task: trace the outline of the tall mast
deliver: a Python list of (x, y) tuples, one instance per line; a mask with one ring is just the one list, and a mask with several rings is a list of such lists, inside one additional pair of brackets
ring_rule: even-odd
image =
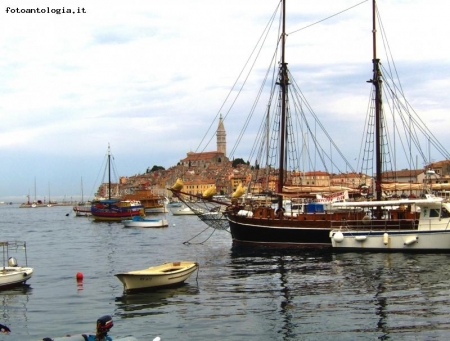
[(279, 167), (278, 188), (278, 192), (280, 195), (278, 201), (278, 208), (282, 208), (282, 204), (283, 198), (281, 194), (282, 192), (284, 181), (285, 152), (286, 128), (286, 104), (287, 90), (288, 80), (287, 69), (287, 65), (285, 61), (285, 40), (286, 36), (285, 32), (286, 10), (286, 0), (282, 0), (282, 25), (281, 48), (281, 60), (280, 71), (279, 84), (281, 88), (281, 111), (280, 142), (280, 150)]
[(82, 199), (81, 197), (81, 201), (84, 205), (84, 196), (83, 185), (83, 181), (81, 176), (81, 193)]
[(110, 146), (108, 143), (108, 199), (111, 199), (111, 163)]
[(377, 58), (376, 43), (376, 0), (373, 0), (372, 8), (373, 12), (372, 18), (373, 24), (373, 73), (373, 82), (375, 89), (375, 121), (376, 165), (376, 200), (378, 201), (382, 199), (381, 196), (382, 192), (381, 188), (382, 178), (382, 162), (383, 164), (382, 155), (382, 91), (381, 93), (382, 83), (381, 74), (379, 64), (379, 59)]

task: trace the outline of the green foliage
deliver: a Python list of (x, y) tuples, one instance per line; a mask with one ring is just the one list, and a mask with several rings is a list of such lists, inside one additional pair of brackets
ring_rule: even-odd
[(165, 170), (165, 168), (161, 166), (154, 165), (152, 168), (152, 169), (147, 168), (147, 173), (156, 171)]
[(238, 158), (234, 159), (232, 163), (232, 167), (235, 168), (238, 166), (236, 165), (243, 164), (248, 164), (241, 158)]

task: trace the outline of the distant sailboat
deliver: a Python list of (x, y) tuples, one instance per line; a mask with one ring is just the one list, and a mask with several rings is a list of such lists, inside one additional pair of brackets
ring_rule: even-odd
[(27, 203), (23, 203), (18, 207), (23, 208), (31, 208), (42, 207), (46, 207), (48, 206), (41, 201), (42, 200), (37, 200), (36, 187), (36, 178), (34, 178), (34, 199), (32, 203), (30, 200), (30, 194), (27, 195)]
[(91, 206), (90, 204), (85, 202), (84, 198), (83, 180), (81, 176), (81, 200), (78, 204), (73, 207), (73, 211), (74, 211), (76, 216), (79, 217), (84, 216), (82, 217), (87, 217), (92, 216), (91, 210)]

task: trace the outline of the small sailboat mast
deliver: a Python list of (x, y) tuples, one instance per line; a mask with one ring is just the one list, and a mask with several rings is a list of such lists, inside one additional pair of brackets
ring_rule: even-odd
[(111, 199), (111, 157), (110, 148), (110, 144), (108, 144), (108, 199)]
[(282, 22), (281, 45), (281, 61), (279, 79), (279, 84), (281, 88), (281, 97), (280, 138), (279, 172), (278, 181), (278, 193), (280, 193), (278, 200), (278, 208), (281, 209), (283, 205), (283, 198), (281, 194), (283, 190), (284, 180), (285, 158), (285, 143), (287, 138), (286, 133), (286, 105), (287, 93), (288, 79), (287, 64), (285, 61), (285, 41), (286, 35), (285, 31), (286, 15), (286, 0), (282, 0)]

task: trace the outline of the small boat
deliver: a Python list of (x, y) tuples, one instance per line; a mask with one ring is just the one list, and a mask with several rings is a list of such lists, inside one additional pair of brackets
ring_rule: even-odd
[(92, 215), (91, 210), (91, 205), (89, 204), (80, 203), (79, 205), (73, 207), (73, 211), (74, 211), (76, 216), (79, 217), (81, 216), (88, 217)]
[(152, 219), (140, 216), (135, 216), (131, 218), (133, 219), (123, 220), (122, 223), (123, 223), (125, 227), (142, 227), (146, 228), (163, 227), (168, 227), (168, 221), (165, 219)]
[(168, 211), (166, 205), (166, 199), (164, 196), (153, 194), (152, 190), (143, 188), (144, 189), (138, 189), (134, 190), (132, 194), (126, 194), (121, 198), (124, 200), (133, 200), (140, 201), (143, 206), (146, 213), (154, 214), (155, 213), (167, 213)]
[[(120, 338), (113, 338), (107, 335), (114, 324), (111, 315), (106, 315), (97, 319), (96, 328), (95, 334), (89, 333), (70, 335), (70, 334), (60, 337), (53, 338), (45, 337), (40, 340), (45, 341), (77, 341), (96, 340), (127, 341), (137, 341), (137, 339), (131, 336)], [(160, 340), (159, 336), (153, 339), (153, 341)]]
[[(428, 195), (426, 199), (399, 200), (393, 201), (373, 202), (372, 207), (383, 205), (384, 208), (391, 207), (394, 205), (400, 206), (411, 205), (415, 205), (415, 210), (420, 212), (418, 224), (413, 220), (402, 219), (397, 226), (390, 225), (386, 226), (386, 220), (374, 220), (369, 217), (360, 221), (347, 221), (335, 222), (341, 226), (330, 232), (330, 236), (333, 249), (347, 251), (398, 252), (450, 252), (450, 203), (445, 201), (441, 198)], [(354, 203), (339, 203), (335, 205), (340, 205), (353, 206), (365, 204), (365, 203), (352, 202)]]
[[(27, 280), (31, 278), (33, 273), (33, 268), (27, 266), (26, 246), (26, 242), (18, 241), (7, 241), (3, 242), (0, 242), (0, 244), (3, 248), (3, 266), (0, 270), (0, 289), (8, 288), (14, 286), (25, 284)], [(25, 266), (23, 267), (18, 265), (17, 259), (11, 256), (10, 255), (12, 251), (16, 251), (20, 248), (24, 249), (25, 256)]]
[[(190, 208), (188, 207), (182, 207), (184, 208), (171, 209), (172, 214), (177, 216), (180, 215), (196, 215), (196, 212)], [(200, 211), (199, 213), (201, 213)]]
[(88, 217), (92, 215), (91, 211), (91, 207), (90, 203), (86, 203), (84, 200), (83, 182), (81, 178), (81, 201), (75, 206), (73, 206), (73, 211), (75, 212), (75, 216), (80, 217)]
[(198, 263), (189, 261), (179, 261), (175, 262), (169, 262), (156, 266), (141, 270), (135, 270), (123, 273), (114, 274), (123, 283), (124, 291), (140, 290), (174, 286), (181, 285), (194, 271), (198, 269), (199, 265)]
[(167, 206), (172, 208), (173, 207), (181, 207), (184, 205), (180, 202), (174, 201), (170, 201), (167, 205)]

